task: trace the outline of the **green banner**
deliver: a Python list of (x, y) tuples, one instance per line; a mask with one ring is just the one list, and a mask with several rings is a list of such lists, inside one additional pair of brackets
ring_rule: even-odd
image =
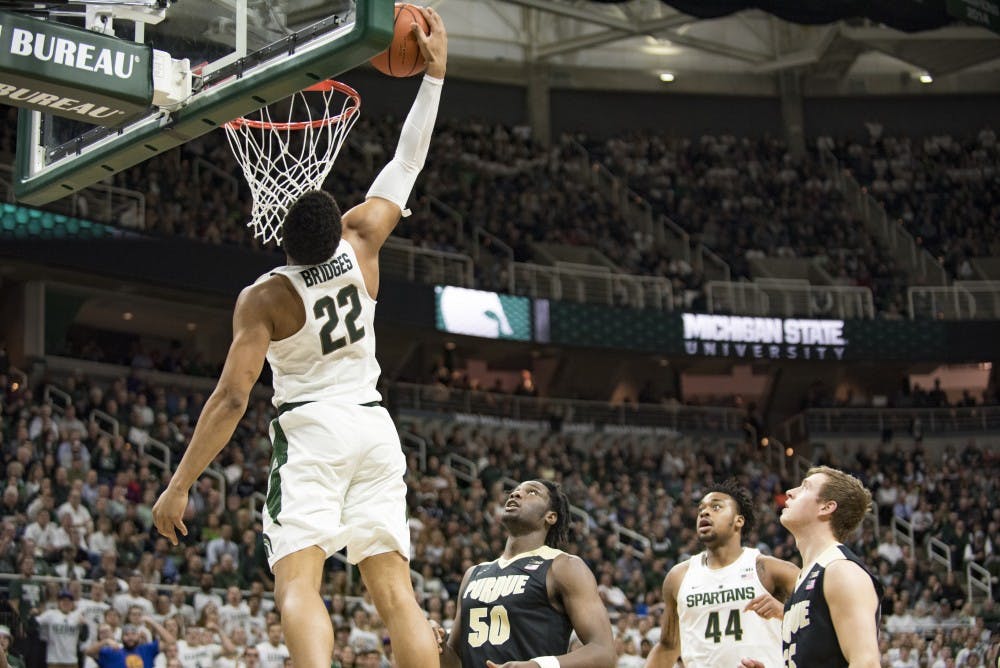
[(148, 108), (153, 96), (152, 67), (152, 48), (67, 25), (0, 11), (0, 103), (58, 115), (91, 124), (113, 127), (120, 125)]
[(1000, 0), (946, 0), (946, 7), (949, 14), (966, 22), (985, 27), (1000, 34)]
[(595, 305), (553, 301), (549, 303), (550, 339), (553, 344), (635, 350), (675, 357), (712, 357), (753, 360), (859, 361), (912, 361), (969, 362), (990, 361), (1000, 358), (1000, 321), (969, 321), (851, 320), (759, 317), (642, 311)]

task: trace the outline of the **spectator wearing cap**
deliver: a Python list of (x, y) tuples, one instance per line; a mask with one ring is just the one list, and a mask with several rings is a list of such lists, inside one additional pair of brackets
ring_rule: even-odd
[(0, 625), (0, 650), (5, 654), (9, 668), (26, 668), (25, 662), (19, 655), (12, 653), (11, 645), (13, 640), (10, 628), (5, 625)]
[(284, 660), (290, 656), (288, 648), (282, 641), (282, 632), (280, 621), (271, 623), (268, 627), (267, 632), (268, 637), (266, 641), (257, 644), (256, 647), (260, 655), (260, 660), (262, 668), (284, 668)]
[(41, 639), (47, 643), (46, 658), (48, 668), (78, 668), (78, 647), (81, 631), (85, 624), (76, 608), (74, 596), (69, 590), (61, 590), (58, 595), (57, 608), (38, 613), (37, 608), (31, 611), (38, 625)]
[(143, 623), (152, 630), (154, 637), (151, 642), (141, 643), (142, 628), (131, 624), (123, 626), (120, 646), (114, 639), (113, 635), (94, 643), (87, 648), (87, 655), (96, 658), (99, 668), (136, 668), (135, 660), (129, 657), (139, 657), (143, 668), (153, 668), (156, 656), (159, 652), (160, 642), (173, 644), (177, 640), (172, 634), (150, 617), (143, 617)]

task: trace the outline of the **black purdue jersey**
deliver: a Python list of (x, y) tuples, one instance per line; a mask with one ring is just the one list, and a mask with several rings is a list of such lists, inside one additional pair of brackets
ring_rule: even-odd
[[(879, 581), (849, 548), (838, 543), (824, 551), (809, 571), (800, 574), (798, 585), (786, 603), (782, 627), (783, 656), (786, 668), (845, 668), (849, 665), (841, 650), (826, 600), (823, 593), (825, 572), (828, 565), (837, 560), (847, 559), (861, 566), (871, 577), (879, 603), (883, 594), (883, 587)], [(879, 625), (881, 609), (880, 602), (876, 611), (876, 630)]]
[(544, 546), (536, 550), (518, 555), (508, 562), (500, 559), (473, 567), (461, 599), (462, 646), (461, 657), (463, 668), (482, 668), (488, 659), (500, 664), (510, 661), (526, 661), (538, 656), (557, 656), (567, 653), (572, 624), (565, 614), (552, 607), (547, 593), (546, 578), (555, 558), (563, 552)]

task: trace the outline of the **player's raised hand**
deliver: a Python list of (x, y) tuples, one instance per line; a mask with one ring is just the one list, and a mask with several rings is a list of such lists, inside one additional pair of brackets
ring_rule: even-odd
[(427, 65), (426, 73), (434, 77), (443, 78), (446, 72), (447, 52), (447, 34), (443, 21), (438, 13), (429, 6), (420, 8), (430, 30), (430, 35), (425, 34), (416, 22), (411, 27), (416, 38), (421, 52)]
[(183, 520), (183, 515), (188, 505), (188, 493), (184, 491), (178, 491), (168, 486), (153, 506), (152, 512), (154, 524), (159, 532), (169, 540), (173, 546), (179, 543), (175, 532), (179, 529), (182, 535), (186, 536), (188, 532)]
[(443, 652), (447, 638), (447, 634), (444, 628), (435, 620), (431, 619), (429, 621), (431, 628), (435, 635), (435, 637), (438, 647), (439, 654)]
[(765, 593), (752, 599), (742, 610), (756, 612), (759, 616), (765, 619), (783, 619), (784, 605), (770, 594)]
[(739, 668), (771, 668), (765, 666), (762, 662), (754, 659), (749, 659), (745, 658), (741, 660)]

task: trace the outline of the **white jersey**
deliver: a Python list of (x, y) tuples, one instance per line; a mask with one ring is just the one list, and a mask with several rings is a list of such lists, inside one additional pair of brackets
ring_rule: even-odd
[(276, 647), (267, 641), (255, 645), (260, 655), (260, 662), (261, 668), (283, 668), (285, 659), (289, 657), (290, 653), (285, 644), (279, 643)]
[(84, 623), (79, 614), (74, 610), (67, 614), (57, 609), (50, 609), (43, 612), (36, 617), (39, 627), (41, 639), (47, 642), (46, 661), (50, 664), (78, 664), (77, 656), (80, 630)]
[(766, 667), (783, 666), (780, 619), (766, 620), (754, 612), (744, 612), (743, 608), (756, 596), (768, 593), (758, 577), (756, 563), (760, 551), (750, 548), (743, 548), (742, 554), (735, 562), (721, 569), (710, 569), (705, 564), (706, 553), (697, 554), (688, 561), (688, 569), (677, 593), (677, 607), (681, 640), (681, 657), (686, 668), (728, 668), (740, 665), (741, 658), (751, 658), (762, 662)]
[(267, 355), (273, 373), (274, 405), (320, 400), (340, 400), (354, 404), (364, 404), (381, 400), (376, 384), (381, 371), (375, 357), (374, 317), (376, 302), (368, 294), (354, 248), (342, 238), (331, 260), (312, 266), (281, 266), (258, 278), (256, 284), (280, 274), (288, 279), (303, 302), (306, 318), (304, 326), (296, 333), (284, 339), (270, 343)]
[(184, 639), (177, 641), (177, 655), (181, 665), (185, 668), (212, 668), (214, 661), (222, 654), (222, 649), (220, 645), (216, 644), (209, 644), (194, 646), (190, 645)]

